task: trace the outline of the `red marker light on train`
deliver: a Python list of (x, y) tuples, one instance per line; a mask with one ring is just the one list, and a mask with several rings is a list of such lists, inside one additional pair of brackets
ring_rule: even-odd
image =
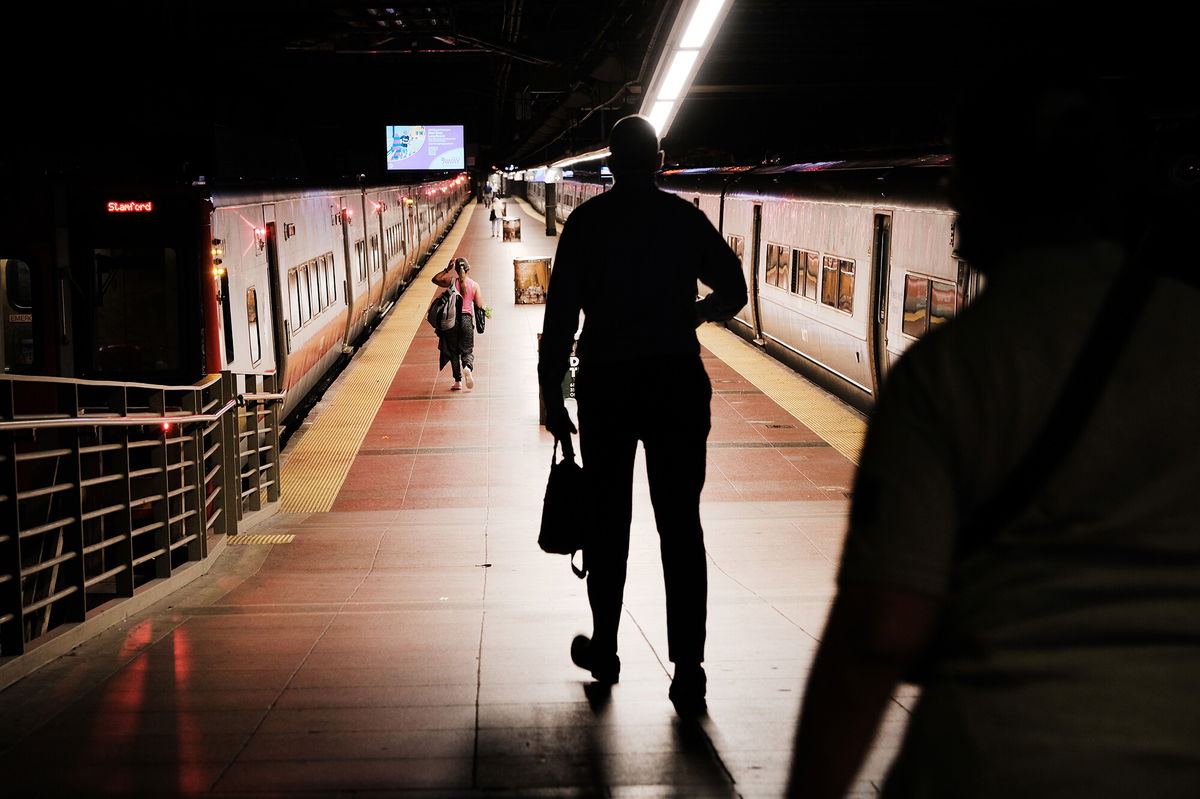
[(173, 423), (169, 422), (164, 422), (161, 424), (161, 428), (164, 433), (170, 433), (173, 428)]

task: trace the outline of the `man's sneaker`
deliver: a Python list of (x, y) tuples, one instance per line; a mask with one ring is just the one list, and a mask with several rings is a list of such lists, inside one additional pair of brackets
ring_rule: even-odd
[(598, 682), (608, 684), (614, 684), (619, 681), (620, 665), (619, 657), (615, 654), (608, 656), (598, 656), (592, 652), (590, 639), (583, 635), (577, 635), (572, 641), (570, 651), (572, 661), (576, 666), (589, 671), (594, 679)]
[(460, 381), (455, 381), (451, 387), (450, 391), (458, 391), (462, 390), (462, 385)]
[(706, 690), (706, 675), (702, 666), (698, 664), (676, 665), (675, 674), (669, 690), (669, 697), (675, 707), (678, 714), (685, 717), (703, 715), (707, 709), (705, 698)]
[(463, 371), (463, 375), (465, 383), (467, 389), (473, 389), (474, 385), (474, 381), (471, 370), (472, 369), (464, 367)]

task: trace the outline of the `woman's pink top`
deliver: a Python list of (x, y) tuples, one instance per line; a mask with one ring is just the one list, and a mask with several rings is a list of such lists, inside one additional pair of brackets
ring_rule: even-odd
[(462, 297), (462, 313), (473, 314), (474, 310), (474, 302), (478, 287), (475, 281), (468, 278), (461, 281), (462, 287), (459, 293)]

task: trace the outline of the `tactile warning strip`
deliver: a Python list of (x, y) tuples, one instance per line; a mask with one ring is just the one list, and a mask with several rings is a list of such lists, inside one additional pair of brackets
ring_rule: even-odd
[(291, 543), (294, 539), (294, 534), (262, 534), (258, 535), (233, 535), (227, 537), (227, 545), (243, 545), (284, 544)]
[[(286, 489), (281, 500), (284, 512), (326, 512), (331, 508), (390, 385), (425, 315), (437, 287), (427, 279), (418, 279), (406, 289), (383, 322), (374, 332), (350, 369), (345, 372), (343, 385), (320, 411), (283, 464), (281, 480)], [(440, 251), (455, 252), (474, 213), (475, 204), (468, 204), (455, 225), (439, 247)]]
[(768, 357), (731, 331), (717, 325), (705, 324), (697, 330), (700, 343), (794, 417), (812, 430), (848, 459), (857, 465), (866, 430), (866, 423), (862, 416), (824, 391), (814, 386), (794, 371)]

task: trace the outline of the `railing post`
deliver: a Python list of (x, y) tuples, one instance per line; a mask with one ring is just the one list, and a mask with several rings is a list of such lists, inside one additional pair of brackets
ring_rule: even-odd
[[(132, 468), (132, 459), (130, 441), (130, 426), (122, 426), (120, 433), (121, 450), (118, 456), (118, 464), (122, 469), (125, 477), (118, 495), (124, 504), (124, 511), (119, 515), (123, 523), (124, 542), (113, 547), (119, 547), (121, 565), (125, 568), (116, 576), (116, 587), (118, 595), (124, 597), (133, 597), (135, 586), (133, 536), (133, 508), (132, 481), (129, 475)], [(117, 405), (113, 410), (123, 416), (127, 416), (129, 411), (128, 387), (122, 387), (115, 397)]]
[[(66, 601), (66, 613), (69, 621), (80, 622), (85, 619), (87, 606), (86, 595), (86, 576), (84, 560), (84, 544), (83, 521), (84, 496), (82, 455), (80, 451), (81, 437), (79, 428), (71, 428), (64, 431), (64, 442), (71, 453), (65, 456), (69, 478), (74, 484), (74, 490), (69, 493), (64, 512), (73, 517), (73, 521), (60, 530), (64, 552), (73, 553), (73, 557), (63, 563), (63, 571), (67, 584), (78, 589)], [(71, 393), (72, 399), (71, 415), (76, 416), (80, 415), (79, 385), (74, 385)]]
[[(247, 467), (250, 480), (249, 510), (256, 511), (261, 510), (261, 484), (262, 480), (261, 459), (261, 449), (262, 445), (260, 432), (259, 415), (263, 403), (255, 402), (247, 405), (246, 410), (250, 434), (247, 438), (248, 444), (248, 460)], [(259, 376), (247, 376), (247, 393), (259, 393), (263, 391)]]
[[(181, 486), (190, 489), (181, 494), (184, 516), (184, 534), (192, 538), (187, 544), (187, 559), (190, 563), (204, 558), (207, 527), (205, 523), (203, 483), (203, 425), (198, 423), (191, 426), (191, 431), (183, 445), (183, 461), (192, 464), (181, 467)], [(198, 415), (202, 412), (201, 389), (193, 388), (185, 393), (184, 407), (189, 414)], [(189, 497), (192, 513), (186, 516), (189, 510)]]
[[(158, 441), (153, 448), (152, 464), (155, 470), (153, 477), (154, 493), (157, 497), (153, 504), (156, 527), (153, 534), (153, 548), (158, 554), (153, 559), (155, 578), (168, 578), (171, 572), (170, 555), (171, 532), (169, 494), (170, 490), (169, 475), (170, 460), (166, 433), (160, 426), (157, 431)], [(151, 409), (160, 414), (166, 407), (165, 390), (157, 389), (151, 394), (157, 405), (151, 404)]]
[[(224, 530), (226, 535), (236, 535), (238, 531), (238, 523), (242, 517), (240, 491), (240, 445), (239, 430), (240, 408), (222, 417), (222, 465), (221, 469), (223, 502), (223, 514), (227, 519)], [(237, 389), (234, 374), (227, 372), (222, 379), (222, 405), (237, 396)]]
[[(279, 502), (281, 494), (281, 471), (280, 462), (281, 458), (280, 437), (280, 409), (283, 403), (279, 401), (267, 401), (266, 406), (268, 412), (267, 416), (268, 428), (267, 439), (271, 448), (269, 452), (271, 466), (268, 474), (270, 481), (268, 492), (268, 502)], [(279, 393), (278, 373), (263, 379), (265, 393)]]
[[(15, 433), (0, 433), (0, 527), (0, 656), (21, 655), (25, 650), (23, 609), (21, 592), (19, 522), (17, 495), (18, 487), (16, 461)], [(14, 381), (4, 380), (0, 393), (0, 419), (13, 420), (15, 411)]]

